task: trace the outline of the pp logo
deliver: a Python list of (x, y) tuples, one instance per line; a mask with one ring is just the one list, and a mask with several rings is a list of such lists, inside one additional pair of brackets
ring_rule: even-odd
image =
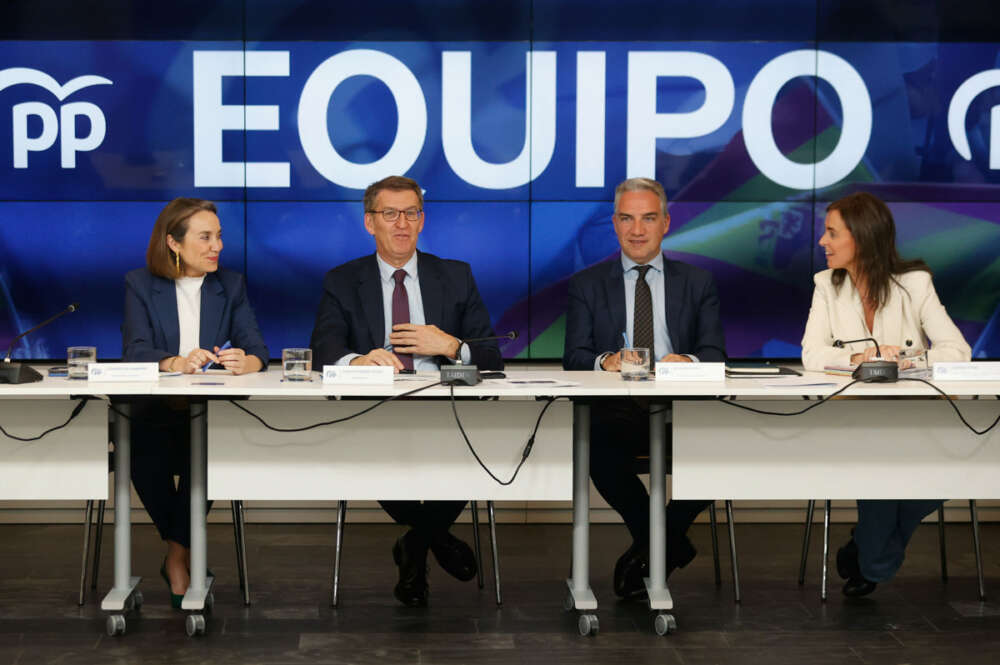
[[(965, 129), (966, 116), (973, 101), (977, 96), (989, 89), (1000, 87), (1000, 68), (978, 73), (962, 83), (956, 91), (949, 105), (947, 122), (951, 140), (957, 152), (966, 160), (971, 160), (972, 154), (969, 141)], [(989, 166), (990, 170), (1000, 170), (1000, 105), (994, 105), (990, 111)]]
[[(102, 110), (91, 102), (71, 102), (60, 105), (58, 118), (53, 107), (42, 102), (24, 102), (12, 106), (13, 167), (21, 169), (28, 168), (28, 152), (40, 152), (50, 148), (60, 138), (61, 167), (65, 169), (76, 168), (76, 152), (93, 151), (103, 142), (106, 132), (106, 121)], [(112, 81), (96, 75), (86, 75), (75, 78), (60, 86), (54, 78), (44, 72), (29, 68), (16, 67), (0, 70), (0, 91), (8, 87), (19, 84), (33, 84), (48, 90), (61, 102), (77, 91), (95, 85), (113, 85)], [(83, 136), (76, 136), (77, 116), (87, 117), (90, 126), (89, 133)], [(30, 115), (41, 119), (41, 132), (36, 136), (29, 136), (28, 125)]]

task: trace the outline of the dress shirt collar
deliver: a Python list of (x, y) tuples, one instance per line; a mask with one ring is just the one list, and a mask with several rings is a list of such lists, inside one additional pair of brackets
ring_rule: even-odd
[[(627, 256), (622, 251), (621, 256), (621, 260), (624, 274), (629, 275), (633, 268), (640, 265)], [(662, 274), (664, 267), (664, 261), (662, 252), (657, 254), (655, 258), (647, 264), (652, 268)], [(637, 275), (637, 272), (633, 272), (632, 275)]]
[[(394, 282), (393, 274), (398, 269), (385, 261), (376, 253), (376, 257), (381, 280), (384, 282)], [(413, 255), (401, 268), (406, 272), (408, 277), (414, 280), (418, 280), (417, 265), (417, 254), (415, 251)]]

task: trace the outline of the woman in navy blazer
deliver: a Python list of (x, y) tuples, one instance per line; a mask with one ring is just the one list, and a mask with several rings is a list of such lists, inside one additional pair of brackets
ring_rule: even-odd
[[(164, 208), (154, 225), (146, 257), (147, 266), (127, 273), (126, 280), (123, 334), (123, 360), (130, 362), (158, 362), (161, 371), (192, 373), (213, 362), (238, 375), (267, 369), (268, 353), (247, 297), (243, 275), (217, 267), (223, 245), (216, 205), (200, 199), (177, 198)], [(168, 548), (161, 573), (170, 588), (172, 606), (179, 608), (190, 579), (189, 410), (185, 399), (146, 402), (136, 405), (131, 413), (132, 455), (132, 482)], [(174, 476), (180, 476), (175, 487)]]

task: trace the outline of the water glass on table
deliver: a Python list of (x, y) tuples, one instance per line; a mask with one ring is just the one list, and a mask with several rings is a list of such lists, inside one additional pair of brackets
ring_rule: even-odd
[(282, 352), (283, 379), (287, 381), (307, 381), (311, 380), (312, 363), (312, 350), (309, 348), (285, 348)]
[(88, 364), (97, 362), (96, 347), (92, 346), (73, 346), (67, 348), (67, 375), (69, 379), (88, 379)]
[(646, 380), (649, 375), (649, 369), (650, 349), (642, 347), (621, 348), (620, 355), (620, 371), (622, 379), (628, 381), (639, 381)]

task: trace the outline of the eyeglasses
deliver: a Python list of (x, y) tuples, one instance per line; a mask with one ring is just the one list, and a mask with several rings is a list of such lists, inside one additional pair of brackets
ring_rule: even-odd
[(400, 214), (404, 214), (406, 221), (417, 221), (422, 213), (422, 210), (417, 208), (409, 208), (403, 211), (393, 208), (386, 208), (382, 210), (368, 210), (367, 212), (371, 214), (381, 214), (383, 218), (386, 222), (394, 222), (399, 218)]

